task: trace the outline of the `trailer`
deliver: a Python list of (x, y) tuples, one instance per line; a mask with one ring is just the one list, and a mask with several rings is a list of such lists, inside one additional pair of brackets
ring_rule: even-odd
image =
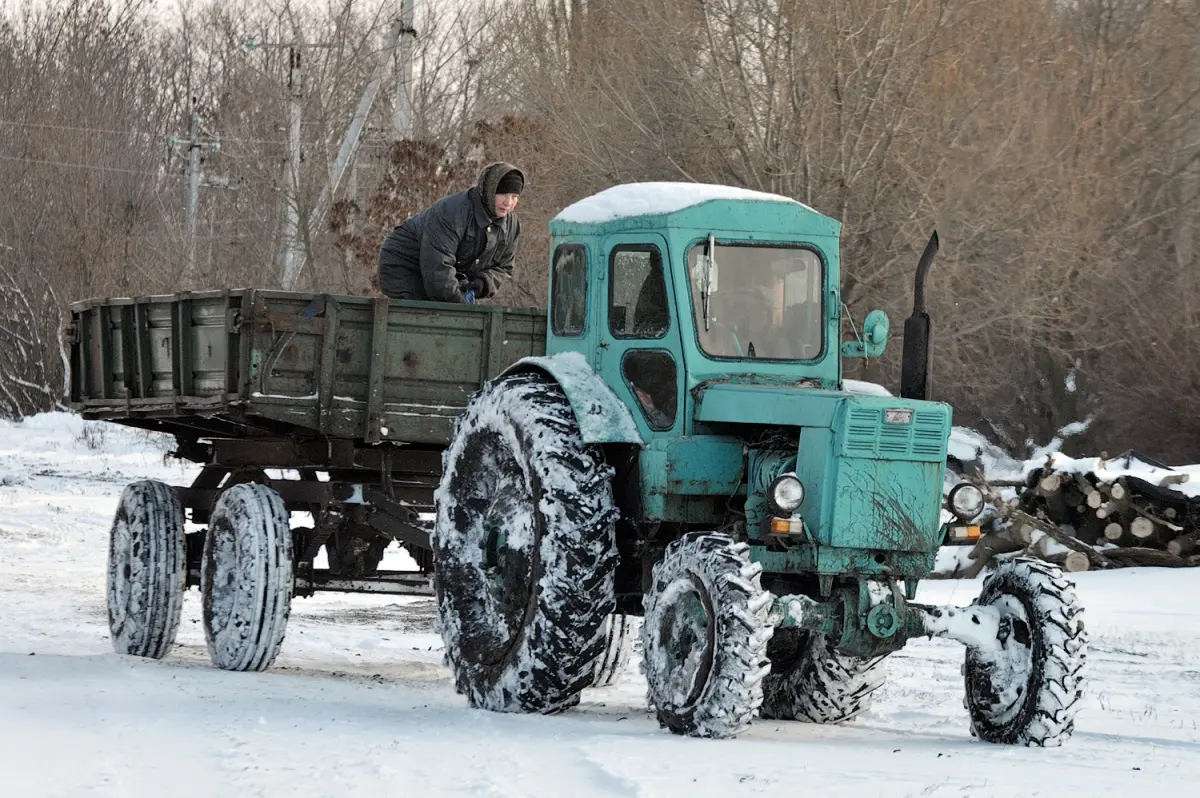
[[(321, 590), (432, 595), (429, 527), (419, 519), (433, 513), (433, 493), (441, 474), (441, 455), (470, 396), (514, 361), (544, 353), (546, 322), (542, 312), (518, 308), (454, 306), (428, 302), (389, 303), (386, 299), (256, 290), (242, 290), (78, 302), (71, 307), (71, 406), (85, 418), (111, 421), (175, 436), (175, 455), (204, 466), (193, 484), (175, 490), (181, 507), (195, 524), (207, 524), (218, 495), (239, 483), (264, 484), (279, 494), (287, 511), (312, 513), (312, 526), (295, 530), (296, 591), (300, 596)], [(420, 567), (413, 573), (377, 571), (384, 546), (399, 540)], [(186, 536), (187, 586), (200, 585), (202, 533)], [(323, 545), (328, 548), (330, 568), (313, 569), (311, 562)]]

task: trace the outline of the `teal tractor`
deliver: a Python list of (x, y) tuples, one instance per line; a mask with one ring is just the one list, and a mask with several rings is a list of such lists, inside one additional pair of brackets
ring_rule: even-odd
[(889, 337), (887, 317), (873, 311), (853, 339), (843, 343), (838, 222), (787, 198), (724, 187), (665, 183), (617, 186), (570, 206), (553, 219), (546, 356), (524, 358), (473, 396), (444, 455), (432, 537), (441, 628), (457, 687), (474, 706), (500, 711), (555, 712), (573, 705), (610, 652), (614, 619), (642, 615), (643, 670), (657, 719), (673, 733), (726, 738), (744, 731), (755, 716), (829, 723), (850, 719), (867, 709), (889, 655), (915, 636), (943, 636), (966, 643), (965, 698), (972, 734), (991, 742), (1054, 745), (1069, 738), (1080, 694), (1085, 637), (1075, 591), (1054, 566), (1026, 560), (1003, 561), (985, 580), (977, 601), (965, 608), (916, 604), (917, 582), (931, 571), (942, 535), (939, 519), (951, 410), (927, 398), (930, 328), (922, 287), (937, 246), (935, 233), (917, 271), (916, 308), (906, 323), (900, 397), (872, 396), (843, 391), (843, 358), (879, 357)]

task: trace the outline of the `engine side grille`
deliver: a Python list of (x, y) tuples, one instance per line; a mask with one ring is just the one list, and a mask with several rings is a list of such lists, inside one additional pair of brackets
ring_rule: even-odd
[(842, 452), (847, 455), (865, 457), (869, 456), (908, 459), (923, 459), (944, 457), (949, 421), (944, 413), (936, 411), (916, 411), (910, 424), (888, 424), (884, 422), (884, 408), (855, 407), (849, 410), (843, 439)]

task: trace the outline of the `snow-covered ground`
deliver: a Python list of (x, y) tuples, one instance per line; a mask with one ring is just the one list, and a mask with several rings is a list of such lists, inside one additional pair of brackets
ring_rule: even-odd
[[(971, 739), (962, 707), (961, 646), (945, 641), (918, 641), (892, 657), (889, 681), (869, 714), (842, 728), (759, 720), (741, 739), (722, 741), (683, 739), (661, 732), (646, 709), (637, 667), (616, 687), (587, 692), (580, 707), (556, 717), (499, 715), (469, 710), (443, 668), (431, 601), (331, 595), (296, 600), (282, 655), (272, 670), (259, 674), (221, 672), (208, 665), (196, 592), (188, 593), (178, 647), (162, 662), (115, 656), (108, 641), (103, 591), (107, 536), (117, 496), (127, 482), (148, 477), (186, 483), (195, 471), (163, 460), (161, 445), (140, 434), (53, 413), (18, 425), (0, 424), (0, 796), (339, 796), (343, 795), (648, 796), (768, 795), (875, 796), (1195, 795), (1200, 777), (1200, 571), (1139, 569), (1082, 574), (1077, 582), (1092, 640), (1088, 696), (1073, 739), (1064, 749), (1001, 748)], [(922, 585), (921, 601), (969, 603), (980, 582), (946, 581)]]

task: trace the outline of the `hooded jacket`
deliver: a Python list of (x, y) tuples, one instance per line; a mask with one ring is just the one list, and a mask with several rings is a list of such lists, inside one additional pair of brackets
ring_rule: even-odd
[(511, 276), (520, 235), (520, 224), (514, 212), (498, 220), (495, 211), (496, 187), (508, 172), (523, 172), (510, 164), (501, 162), (488, 165), (480, 173), (475, 185), (469, 189), (446, 197), (411, 217), (393, 229), (383, 242), (379, 258), (379, 281), (382, 292), (390, 298), (465, 303), (466, 297), (460, 286), (460, 274), (472, 283), (477, 299), (495, 295)]

